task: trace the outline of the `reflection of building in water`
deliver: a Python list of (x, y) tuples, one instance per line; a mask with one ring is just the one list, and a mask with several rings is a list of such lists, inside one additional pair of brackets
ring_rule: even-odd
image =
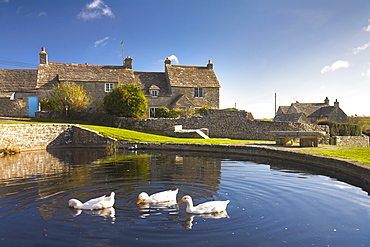
[(208, 185), (217, 187), (221, 181), (219, 181), (221, 174), (221, 160), (218, 158), (212, 158), (208, 157), (206, 158), (193, 156), (183, 155), (169, 155), (167, 153), (163, 155), (157, 155), (149, 157), (150, 161), (150, 173), (151, 181), (161, 181), (166, 180), (194, 182), (199, 183), (203, 183)]
[[(61, 195), (72, 188), (87, 186), (83, 183), (87, 181), (99, 180), (94, 172), (95, 161), (102, 157), (106, 157), (105, 149), (54, 149), (52, 150), (43, 150), (28, 152), (24, 152), (14, 155), (5, 156), (0, 159), (0, 186), (6, 184), (10, 186), (3, 186), (2, 193), (4, 196), (19, 194), (17, 197), (18, 205), (32, 203), (34, 201), (27, 198), (37, 198), (41, 206), (36, 207), (40, 210), (41, 217), (45, 218), (51, 217), (54, 210), (50, 210), (62, 199), (55, 195)], [(27, 194), (22, 192), (30, 190)]]
[(0, 158), (0, 179), (4, 180), (14, 178), (26, 178), (32, 176), (52, 174), (53, 173), (66, 171), (67, 167), (66, 167), (64, 162), (62, 162), (55, 157), (51, 154), (44, 150), (42, 151), (38, 151), (22, 153), (14, 155), (10, 155)]
[[(94, 161), (105, 156), (104, 150), (99, 152), (95, 150), (68, 149), (70, 150), (57, 149), (48, 151), (44, 150), (28, 152), (22, 152), (18, 154), (5, 156), (0, 158), (0, 179), (4, 180), (14, 178), (26, 178), (32, 176), (52, 174), (69, 171), (69, 165), (74, 165), (89, 164)], [(81, 155), (81, 152), (85, 153), (89, 153), (85, 155)]]

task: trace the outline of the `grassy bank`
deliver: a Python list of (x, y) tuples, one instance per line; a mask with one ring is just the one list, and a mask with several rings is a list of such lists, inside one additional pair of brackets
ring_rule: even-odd
[(343, 158), (357, 160), (358, 162), (370, 164), (370, 148), (365, 148), (349, 147), (345, 149), (327, 150), (304, 150), (305, 152), (309, 152), (322, 154), (330, 156), (338, 157)]
[(144, 142), (165, 143), (163, 142), (172, 143), (191, 143), (214, 144), (228, 144), (239, 143), (254, 142), (256, 141), (241, 140), (219, 139), (206, 139), (184, 138), (176, 138), (145, 133), (141, 132), (133, 131), (124, 129), (100, 126), (86, 125), (79, 125), (81, 126), (98, 132), (103, 135), (115, 138), (119, 140), (129, 141), (136, 142)]

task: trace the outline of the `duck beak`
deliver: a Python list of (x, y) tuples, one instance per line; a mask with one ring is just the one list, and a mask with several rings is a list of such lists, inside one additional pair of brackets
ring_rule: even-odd
[(142, 201), (143, 200), (139, 199), (138, 200), (136, 203), (136, 204), (140, 204)]
[(182, 201), (181, 199), (177, 204), (179, 205), (180, 204), (184, 203), (183, 199)]

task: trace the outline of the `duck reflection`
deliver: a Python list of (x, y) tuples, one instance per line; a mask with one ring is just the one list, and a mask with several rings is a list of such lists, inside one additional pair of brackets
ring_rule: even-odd
[(174, 214), (178, 214), (179, 206), (178, 206), (176, 201), (171, 201), (169, 202), (152, 204), (146, 203), (142, 204), (138, 204), (139, 210), (141, 212), (143, 212), (144, 213), (138, 217), (142, 218), (145, 218), (149, 216), (158, 215), (165, 213)]
[[(188, 214), (188, 216), (184, 223), (183, 222), (182, 227), (188, 229), (192, 229), (194, 223), (193, 222), (195, 218), (195, 217), (206, 218), (217, 219), (226, 218), (230, 218), (230, 217), (226, 211), (221, 212), (208, 214), (198, 214), (196, 215), (192, 214)], [(197, 224), (196, 221), (195, 224)]]
[(111, 219), (113, 224), (115, 221), (115, 209), (112, 207), (108, 208), (95, 210), (86, 210), (71, 208), (69, 208), (69, 211), (72, 216), (76, 217), (78, 216), (83, 212), (90, 215), (96, 216), (100, 216), (105, 218), (106, 219)]

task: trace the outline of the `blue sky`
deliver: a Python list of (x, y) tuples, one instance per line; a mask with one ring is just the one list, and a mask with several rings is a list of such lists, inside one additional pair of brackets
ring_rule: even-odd
[(323, 102), (327, 96), (332, 106), (336, 98), (347, 115), (370, 116), (370, 0), (177, 0), (0, 0), (0, 68), (26, 68), (29, 64), (37, 66), (39, 59), (38, 54), (44, 46), (52, 62), (122, 65), (122, 40), (124, 57), (131, 56), (133, 60), (133, 70), (138, 71), (164, 72), (163, 60), (167, 57), (172, 57), (173, 64), (205, 66), (209, 59), (213, 61), (215, 71), (221, 84), (220, 108), (234, 107), (251, 112), (255, 118), (270, 118), (274, 117), (275, 103), (274, 95), (277, 94), (277, 105), (289, 105), (294, 102), (310, 103)]

